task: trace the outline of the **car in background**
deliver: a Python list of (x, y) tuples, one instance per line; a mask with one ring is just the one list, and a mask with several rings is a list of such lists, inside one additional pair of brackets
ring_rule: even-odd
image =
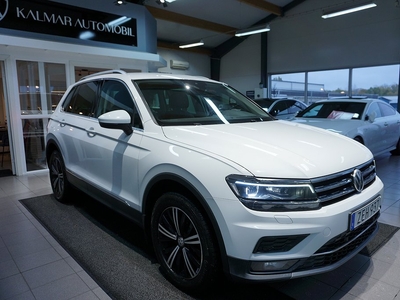
[(375, 156), (389, 151), (393, 154), (400, 155), (400, 115), (392, 106), (385, 102), (377, 99), (360, 99), (344, 98), (318, 101), (299, 113), (292, 121), (321, 128), (344, 135), (357, 141), (368, 147)]
[(273, 116), (279, 119), (289, 120), (296, 116), (298, 112), (303, 110), (308, 106), (304, 102), (293, 99), (286, 99), (264, 98), (254, 99), (254, 101), (262, 107), (262, 108)]

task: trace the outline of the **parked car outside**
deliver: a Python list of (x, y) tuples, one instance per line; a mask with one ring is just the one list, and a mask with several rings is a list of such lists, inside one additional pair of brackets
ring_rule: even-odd
[(255, 99), (254, 101), (261, 106), (264, 110), (268, 112), (273, 116), (279, 119), (287, 120), (291, 119), (297, 115), (297, 113), (305, 109), (308, 106), (304, 102), (297, 100), (293, 99), (271, 98), (263, 98), (259, 99)]
[(393, 154), (400, 155), (400, 114), (390, 105), (383, 101), (375, 99), (354, 99), (348, 98), (346, 99), (335, 99), (319, 101), (311, 105), (306, 109), (298, 114), (293, 120), (295, 122), (309, 125), (321, 128), (344, 135), (357, 141), (368, 147), (375, 156), (389, 151)]
[(70, 86), (49, 121), (46, 139), (46, 154), (51, 184), (55, 199), (63, 203), (73, 200), (73, 187), (78, 188), (142, 226), (151, 243), (163, 274), (175, 285), (185, 291), (204, 291), (217, 282), (223, 272), (231, 278), (258, 282), (296, 278), (333, 270), (358, 253), (377, 232), (377, 223), (383, 198), (383, 184), (376, 174), (374, 159), (371, 152), (361, 144), (337, 134), (308, 126), (274, 119), (256, 104), (227, 84), (200, 77), (151, 73), (128, 73), (117, 70), (90, 75)]

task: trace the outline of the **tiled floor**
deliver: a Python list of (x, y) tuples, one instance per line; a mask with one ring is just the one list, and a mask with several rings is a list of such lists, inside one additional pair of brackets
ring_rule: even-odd
[[(13, 176), (0, 178), (0, 300), (9, 299), (110, 299), (104, 292), (32, 216), (17, 200), (51, 193), (47, 172), (41, 172), (30, 175), (17, 177)], [(400, 230), (390, 241), (370, 258), (359, 254), (341, 267), (330, 273), (280, 283), (276, 286), (294, 299), (369, 299), (392, 300), (400, 293)], [(400, 157), (393, 157), (389, 155), (384, 155), (377, 158), (377, 166), (378, 174), (385, 184), (385, 193), (380, 222), (386, 223), (400, 227)]]

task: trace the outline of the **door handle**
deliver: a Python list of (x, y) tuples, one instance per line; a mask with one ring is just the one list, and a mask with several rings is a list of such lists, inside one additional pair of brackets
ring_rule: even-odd
[(95, 129), (93, 127), (89, 127), (91, 128), (86, 129), (86, 131), (89, 137), (94, 137), (96, 134)]

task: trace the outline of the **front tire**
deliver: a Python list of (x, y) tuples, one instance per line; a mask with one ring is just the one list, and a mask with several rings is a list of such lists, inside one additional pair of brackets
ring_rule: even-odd
[(65, 165), (62, 157), (59, 151), (56, 150), (52, 152), (49, 161), (49, 173), (50, 181), (54, 196), (56, 200), (62, 203), (66, 203), (70, 200), (71, 190), (72, 189), (67, 179)]
[(173, 193), (166, 193), (159, 198), (155, 204), (151, 221), (151, 233), (154, 250), (161, 267), (161, 270), (172, 283), (179, 288), (191, 292), (197, 292), (208, 288), (216, 282), (218, 276), (219, 262), (216, 246), (213, 240), (210, 228), (201, 211), (185, 197), (179, 194)]

